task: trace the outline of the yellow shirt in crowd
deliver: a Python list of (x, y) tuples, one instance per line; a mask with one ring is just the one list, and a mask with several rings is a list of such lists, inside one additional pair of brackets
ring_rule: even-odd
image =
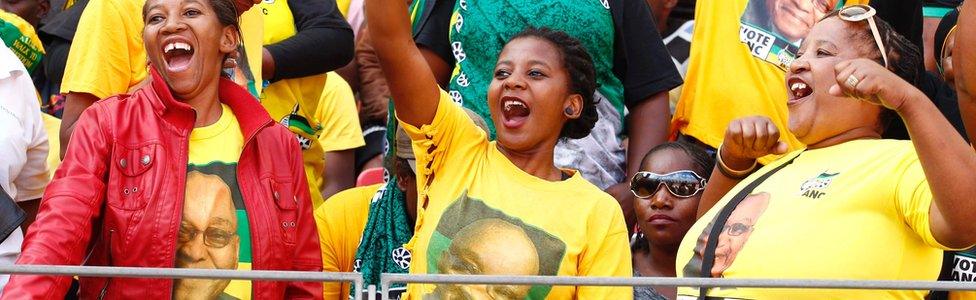
[[(323, 272), (353, 272), (355, 257), (367, 222), (370, 205), (377, 192), (384, 184), (377, 184), (368, 186), (352, 188), (336, 194), (328, 199), (325, 203), (315, 210), (314, 217), (317, 225), (323, 262)], [(323, 299), (347, 299), (350, 294), (350, 284), (346, 282), (324, 282)]]
[[(749, 116), (762, 115), (770, 118), (781, 132), (781, 140), (787, 143), (791, 150), (801, 149), (802, 145), (789, 131), (788, 123), (787, 92), (785, 81), (785, 69), (752, 55), (748, 46), (740, 40), (741, 29), (740, 20), (750, 0), (722, 0), (718, 1), (698, 1), (696, 8), (695, 20), (699, 20), (693, 34), (686, 79), (674, 115), (673, 123), (681, 133), (694, 137), (713, 147), (717, 147), (721, 144), (728, 125), (732, 120)], [(762, 158), (761, 163), (768, 163), (774, 160), (774, 155)], [(867, 1), (866, 0), (845, 1), (851, 5)]]
[[(929, 223), (929, 213), (932, 195), (913, 146), (909, 141), (879, 140), (859, 140), (817, 150), (796, 151), (765, 167), (740, 183), (728, 193), (688, 231), (681, 244), (676, 265), (678, 277), (697, 277), (701, 272), (701, 251), (716, 214), (746, 185), (773, 168), (786, 162), (788, 157), (800, 155), (796, 160), (758, 186), (732, 213), (719, 239), (714, 266), (711, 271), (713, 277), (740, 278), (891, 280), (935, 280), (939, 275), (944, 247), (933, 237)], [(928, 291), (837, 290), (797, 289), (715, 288), (710, 290), (708, 296), (741, 299), (921, 299)], [(679, 295), (697, 296), (699, 289), (679, 288)]]
[[(61, 93), (75, 92), (91, 94), (101, 99), (124, 93), (137, 86), (148, 76), (147, 57), (143, 42), (142, 35), (144, 25), (142, 13), (145, 0), (99, 0), (88, 3), (79, 21), (76, 33), (69, 53), (61, 86)], [(261, 33), (260, 13), (258, 8), (253, 8), (241, 16), (242, 31), (246, 53), (258, 53), (247, 58), (256, 82), (261, 82), (261, 51), (259, 38)], [(260, 92), (260, 83), (256, 87)]]
[[(354, 96), (347, 82), (333, 72), (277, 81), (267, 86), (261, 97), (261, 103), (268, 111), (272, 119), (283, 124), (296, 135), (302, 147), (306, 174), (309, 184), (313, 208), (317, 208), (324, 201), (321, 190), (324, 186), (325, 152), (353, 149), (365, 145), (358, 117)], [(269, 45), (282, 41), (297, 34), (293, 16), (286, 0), (273, 2), (262, 2), (259, 6), (264, 14), (264, 44)]]
[[(222, 111), (219, 119), (213, 124), (193, 129), (190, 134), (188, 149), (188, 162), (183, 216), (177, 245), (176, 268), (208, 268), (250, 270), (252, 265), (249, 223), (237, 177), (237, 165), (245, 143), (237, 118), (227, 105), (221, 104)], [(196, 299), (208, 294), (208, 289), (223, 289), (223, 296), (230, 296), (236, 299), (251, 299), (251, 280), (213, 280), (208, 284), (190, 284), (184, 288), (181, 281), (174, 282), (174, 299)]]
[[(413, 255), (409, 273), (422, 274), (558, 275), (565, 276), (632, 276), (631, 261), (626, 230), (619, 204), (611, 197), (574, 172), (571, 178), (557, 182), (550, 182), (525, 173), (505, 157), (459, 106), (453, 103), (447, 93), (442, 91), (433, 123), (419, 128), (400, 122), (413, 141), (414, 152), (417, 156), (417, 181), (420, 189), (416, 233), (407, 246)], [(626, 287), (517, 286), (492, 286), (490, 293), (516, 299), (571, 299), (630, 299), (633, 289)], [(448, 285), (414, 285), (407, 286), (408, 299), (445, 298), (472, 293), (482, 295), (488, 291)], [(423, 185), (429, 179), (433, 180), (429, 186)]]

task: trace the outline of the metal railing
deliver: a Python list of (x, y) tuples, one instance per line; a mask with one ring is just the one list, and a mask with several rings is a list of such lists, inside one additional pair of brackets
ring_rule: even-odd
[(419, 274), (391, 274), (383, 273), (381, 277), (381, 293), (384, 300), (388, 300), (388, 290), (393, 283), (458, 284), (524, 285), (585, 286), (665, 286), (688, 287), (731, 287), (841, 289), (885, 290), (976, 291), (976, 282), (917, 281), (881, 280), (821, 280), (799, 279), (737, 279), (715, 278), (673, 278), (651, 277), (577, 277), (555, 276), (507, 276)]
[(578, 277), (556, 276), (498, 276), (476, 275), (410, 274), (382, 274), (379, 291), (375, 285), (363, 286), (362, 274), (354, 273), (306, 272), (292, 271), (252, 271), (195, 269), (75, 266), (25, 265), (0, 265), (0, 274), (27, 274), (90, 277), (163, 278), (198, 278), (273, 281), (331, 282), (350, 282), (354, 290), (355, 300), (361, 300), (363, 295), (372, 300), (380, 294), (383, 300), (388, 299), (391, 286), (396, 283), (520, 285), (585, 286), (647, 286), (789, 288), (838, 289), (889, 290), (976, 291), (976, 282), (912, 281), (888, 280), (821, 280), (799, 279), (750, 279), (694, 278), (628, 277)]
[(244, 280), (275, 281), (328, 282), (350, 282), (355, 290), (355, 300), (360, 300), (363, 289), (363, 279), (360, 273), (351, 273), (306, 272), (296, 271), (269, 271), (251, 270), (247, 271), (235, 270), (198, 269), (182, 268), (147, 268), (125, 267), (72, 266), (36, 265), (0, 265), (0, 274), (23, 274), (46, 275), (57, 275), (87, 277), (115, 277), (138, 278), (194, 278)]

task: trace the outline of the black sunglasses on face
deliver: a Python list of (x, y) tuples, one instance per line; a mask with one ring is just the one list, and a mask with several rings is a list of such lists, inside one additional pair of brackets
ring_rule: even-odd
[(639, 172), (634, 175), (630, 185), (632, 193), (637, 197), (642, 199), (651, 198), (661, 185), (665, 186), (669, 193), (680, 198), (688, 198), (693, 196), (703, 190), (706, 184), (706, 180), (702, 177), (693, 171), (687, 170), (683, 170), (666, 174), (660, 174), (649, 172)]

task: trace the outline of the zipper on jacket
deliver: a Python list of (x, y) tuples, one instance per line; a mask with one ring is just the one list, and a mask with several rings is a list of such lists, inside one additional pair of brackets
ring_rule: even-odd
[[(109, 235), (107, 239), (107, 265), (111, 265), (112, 238), (114, 234), (115, 230), (111, 229), (108, 231)], [(106, 277), (105, 283), (104, 283), (102, 288), (97, 299), (104, 299), (107, 292), (107, 289), (111, 280), (111, 277)]]

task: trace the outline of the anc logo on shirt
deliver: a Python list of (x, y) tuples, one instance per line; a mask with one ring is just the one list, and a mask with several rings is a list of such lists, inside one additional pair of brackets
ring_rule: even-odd
[(284, 116), (280, 122), (280, 123), (285, 126), (291, 131), (296, 134), (296, 137), (303, 151), (311, 148), (312, 144), (312, 140), (310, 139), (317, 137), (319, 133), (322, 129), (321, 126), (315, 126), (314, 128), (306, 118), (294, 112), (294, 113)]
[(835, 173), (831, 174), (825, 171), (816, 177), (806, 181), (801, 185), (800, 192), (801, 196), (813, 199), (818, 199), (826, 195), (826, 190), (831, 183), (834, 177), (841, 173)]

